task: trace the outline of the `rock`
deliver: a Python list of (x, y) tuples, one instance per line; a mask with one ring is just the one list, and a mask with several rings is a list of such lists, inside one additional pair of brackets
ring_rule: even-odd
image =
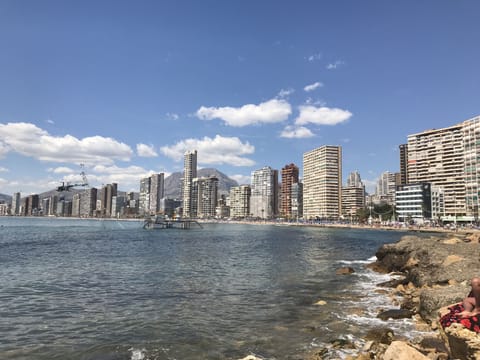
[(404, 342), (400, 341), (393, 341), (387, 349), (383, 357), (383, 360), (429, 360), (429, 358), (421, 353), (411, 346)]
[[(457, 255), (449, 255), (447, 257), (442, 264), (442, 266), (448, 266), (456, 262), (464, 260), (463, 259), (463, 258)], [(451, 281), (450, 279), (449, 281)]]
[(354, 273), (356, 271), (353, 268), (349, 267), (341, 267), (336, 270), (336, 274), (339, 275), (346, 275)]
[(373, 328), (375, 329), (370, 329), (367, 333), (365, 337), (365, 340), (367, 340), (380, 343), (389, 345), (392, 341), (394, 337), (394, 331), (388, 328)]
[(462, 240), (460, 240), (460, 239), (456, 237), (452, 237), (452, 238), (447, 239), (443, 241), (443, 244), (457, 244), (462, 242)]
[(327, 302), (323, 300), (320, 300), (315, 303), (313, 304), (315, 305), (322, 306), (327, 304)]
[(460, 302), (469, 293), (469, 288), (461, 284), (456, 284), (456, 285), (433, 288), (425, 288), (420, 291), (420, 297), (419, 312), (423, 319), (430, 322), (438, 319), (438, 310), (447, 305)]
[(377, 315), (377, 318), (379, 318), (385, 321), (389, 319), (394, 319), (411, 318), (413, 315), (412, 311), (403, 309), (391, 309), (382, 312)]
[(262, 360), (262, 359), (252, 355), (249, 355), (245, 357), (239, 360)]
[(451, 357), (455, 359), (476, 360), (480, 360), (480, 335), (474, 332), (467, 329), (460, 324), (455, 323), (444, 329), (444, 333), (446, 337), (450, 351)]

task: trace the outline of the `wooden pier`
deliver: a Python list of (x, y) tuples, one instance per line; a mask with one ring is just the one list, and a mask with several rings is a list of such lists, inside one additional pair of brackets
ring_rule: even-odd
[(190, 229), (194, 225), (198, 226), (199, 228), (203, 228), (201, 224), (198, 221), (189, 219), (167, 219), (160, 217), (156, 217), (154, 218), (146, 219), (143, 226), (144, 229)]

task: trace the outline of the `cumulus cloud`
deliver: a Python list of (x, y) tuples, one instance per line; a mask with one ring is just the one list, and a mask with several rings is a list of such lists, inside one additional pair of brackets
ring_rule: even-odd
[(4, 167), (0, 167), (0, 172), (9, 172), (9, 169), (8, 169)]
[(268, 123), (277, 123), (286, 120), (292, 111), (290, 105), (287, 101), (279, 99), (273, 99), (256, 105), (254, 104), (248, 104), (237, 108), (231, 107), (201, 107), (197, 110), (196, 115), (199, 119), (206, 120), (211, 120), (217, 118), (223, 120), (227, 125), (235, 127), (241, 127), (255, 124)]
[(236, 137), (223, 137), (217, 134), (214, 138), (205, 137), (201, 139), (197, 139), (191, 138), (183, 140), (171, 146), (164, 146), (159, 150), (166, 156), (176, 161), (182, 161), (184, 154), (187, 150), (198, 150), (198, 162), (201, 164), (230, 164), (236, 166), (251, 166), (256, 163), (252, 160), (244, 156), (246, 155), (253, 154), (255, 150), (254, 146), (248, 143), (242, 143), (240, 139)]
[(87, 163), (85, 164), (100, 163), (110, 164), (117, 160), (129, 161), (132, 155), (132, 149), (127, 145), (108, 137), (96, 136), (86, 137), (82, 139), (78, 139), (70, 135), (60, 136), (52, 136), (46, 131), (33, 124), (32, 123), (16, 123), (0, 124), (0, 153), (14, 152), (44, 161)]
[(154, 157), (159, 156), (152, 145), (147, 145), (142, 143), (138, 143), (136, 147), (138, 156), (143, 157)]
[(280, 137), (287, 138), (307, 138), (315, 136), (308, 128), (301, 126), (288, 126), (281, 132)]
[(299, 106), (300, 115), (296, 118), (295, 123), (297, 125), (305, 125), (309, 123), (319, 125), (335, 125), (346, 121), (353, 115), (349, 111), (336, 108), (321, 107), (317, 107), (309, 105)]
[(318, 88), (321, 87), (323, 87), (323, 84), (320, 82), (315, 82), (315, 83), (305, 86), (304, 89), (305, 92), (309, 92), (313, 91)]

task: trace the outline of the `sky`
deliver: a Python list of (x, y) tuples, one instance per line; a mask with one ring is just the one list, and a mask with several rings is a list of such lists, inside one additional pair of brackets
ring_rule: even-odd
[(184, 151), (197, 149), (199, 168), (214, 167), (242, 184), (249, 184), (251, 172), (267, 165), (277, 170), (293, 162), (302, 170), (302, 154), (323, 145), (340, 145), (343, 153), (343, 184), (350, 172), (358, 170), (370, 193), (382, 172), (399, 172), (399, 145), (407, 142), (407, 136), (429, 129), (451, 126), (480, 114), (480, 1), (464, 0), (349, 0), (284, 1), (280, 0), (142, 0), (138, 1), (0, 0), (0, 193), (10, 195), (20, 190), (22, 196), (51, 190), (64, 181), (81, 182), (80, 172), (84, 169), (91, 187), (116, 182), (121, 191), (138, 191), (140, 179), (153, 173), (182, 171)]

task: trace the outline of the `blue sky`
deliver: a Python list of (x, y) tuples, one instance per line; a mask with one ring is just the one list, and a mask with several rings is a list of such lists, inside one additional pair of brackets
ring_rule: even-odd
[(325, 144), (343, 146), (343, 179), (353, 170), (359, 171), (369, 190), (382, 172), (399, 170), (398, 145), (406, 142), (408, 135), (428, 129), (450, 126), (480, 114), (480, 29), (478, 25), (480, 2), (459, 0), (363, 1), (194, 0), (186, 1), (56, 1), (0, 0), (0, 193), (37, 193), (52, 189), (61, 181), (79, 181), (80, 164), (84, 164), (92, 187), (117, 181), (121, 190), (138, 190), (140, 178), (154, 172), (170, 173), (182, 170), (184, 150), (197, 148), (199, 167), (214, 167), (242, 183), (248, 183), (251, 171), (267, 165), (279, 169), (292, 162), (302, 168), (302, 153)]

